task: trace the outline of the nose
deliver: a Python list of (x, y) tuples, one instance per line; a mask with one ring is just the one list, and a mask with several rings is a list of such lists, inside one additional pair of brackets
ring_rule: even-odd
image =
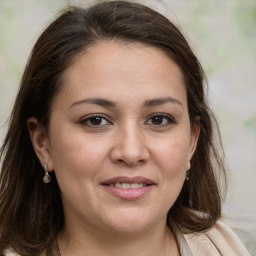
[(119, 163), (124, 164), (128, 166), (133, 166), (147, 162), (149, 158), (149, 152), (146, 146), (145, 136), (143, 134), (142, 128), (141, 128), (134, 124), (130, 124), (130, 125), (118, 130), (118, 134), (116, 134), (116, 138), (114, 140), (115, 142), (111, 152), (111, 160), (116, 163)]

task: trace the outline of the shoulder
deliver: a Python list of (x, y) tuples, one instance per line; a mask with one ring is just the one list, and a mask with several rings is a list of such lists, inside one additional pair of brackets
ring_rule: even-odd
[(236, 234), (225, 224), (219, 220), (218, 220), (214, 226), (214, 227), (209, 230), (205, 232), (186, 234), (184, 236), (190, 250), (193, 255), (201, 255), (216, 256), (220, 255), (227, 256), (250, 256), (250, 255)]

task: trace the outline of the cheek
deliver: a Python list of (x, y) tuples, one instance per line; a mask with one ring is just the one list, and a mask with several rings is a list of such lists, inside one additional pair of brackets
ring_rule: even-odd
[[(155, 152), (159, 164), (162, 165), (162, 169), (167, 171), (169, 176), (175, 176), (187, 170), (187, 166), (189, 159), (189, 139), (185, 133), (179, 140), (179, 135), (174, 138), (165, 141), (158, 146), (156, 151)], [(183, 139), (186, 138), (187, 137), (187, 139)]]
[(161, 206), (161, 212), (164, 217), (167, 213), (172, 207), (177, 199), (179, 195), (185, 180), (187, 161), (187, 154), (183, 152), (186, 148), (184, 144), (176, 143), (169, 141), (169, 143), (162, 144), (158, 149), (156, 161), (158, 172), (159, 190), (161, 191), (157, 196), (156, 200)]
[(97, 173), (97, 171), (103, 163), (106, 153), (107, 149), (103, 146), (99, 146), (95, 145), (95, 141), (93, 140), (82, 132), (78, 130), (69, 129), (63, 128), (58, 130), (53, 130), (51, 134), (51, 152), (53, 167), (57, 177), (59, 183), (61, 182), (78, 183), (85, 182), (89, 180), (92, 180)]
[(65, 206), (68, 206), (73, 209), (73, 204), (81, 205), (84, 201), (88, 202), (89, 198), (94, 198), (94, 186), (96, 183), (100, 168), (104, 161), (104, 157), (105, 149), (102, 147), (93, 147), (89, 138), (85, 138), (81, 133), (77, 132), (73, 133), (62, 131), (58, 133), (51, 133), (55, 136), (52, 141), (52, 160), (55, 173), (61, 192), (63, 201)]
[(188, 161), (188, 156), (189, 148), (187, 143), (183, 143), (176, 140), (171, 142), (167, 143), (161, 147), (159, 147), (158, 158), (159, 169), (162, 170), (159, 176), (162, 186), (162, 190), (165, 200), (166, 208), (167, 212), (172, 206), (176, 200), (181, 190), (184, 183), (187, 169)]
[(175, 136), (169, 136), (169, 138), (161, 142), (155, 151), (155, 159), (159, 169), (158, 178), (162, 186), (160, 186), (164, 195), (163, 199), (159, 198), (159, 200), (164, 200), (166, 205), (166, 210), (168, 211), (176, 200), (181, 190), (184, 183), (188, 164), (189, 154), (189, 138), (191, 137), (186, 134), (188, 133), (176, 133)]

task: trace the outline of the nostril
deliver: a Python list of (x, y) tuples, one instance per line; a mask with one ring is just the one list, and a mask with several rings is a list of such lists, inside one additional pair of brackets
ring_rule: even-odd
[(140, 165), (145, 163), (146, 161), (142, 159), (137, 160), (135, 159), (131, 160), (133, 159), (119, 159), (115, 160), (116, 163), (125, 164), (123, 165), (131, 166)]
[(115, 163), (124, 164), (130, 166), (132, 166), (140, 164), (140, 165), (146, 163), (149, 158), (149, 154), (144, 142), (144, 140), (136, 138), (134, 137), (136, 136), (129, 136), (129, 139), (126, 135), (125, 138), (119, 139), (117, 137), (117, 139), (110, 153), (111, 160)]

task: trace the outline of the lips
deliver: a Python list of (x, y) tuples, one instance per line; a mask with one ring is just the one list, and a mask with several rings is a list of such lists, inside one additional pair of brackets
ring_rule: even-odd
[(151, 180), (147, 178), (141, 176), (131, 177), (121, 176), (119, 177), (115, 177), (107, 180), (101, 183), (104, 185), (109, 185), (119, 183), (126, 183), (131, 184), (140, 183), (144, 185), (151, 185), (155, 183)]
[(115, 177), (105, 181), (100, 184), (105, 188), (107, 192), (109, 192), (113, 195), (122, 199), (130, 200), (137, 199), (143, 196), (149, 192), (156, 184), (151, 180), (147, 178), (139, 176), (133, 177), (128, 177), (123, 176), (119, 177)]
[(132, 184), (128, 183), (115, 183), (113, 184), (108, 185), (111, 187), (115, 187), (125, 189), (134, 189), (139, 188), (147, 185), (143, 184), (144, 183), (130, 183)]

